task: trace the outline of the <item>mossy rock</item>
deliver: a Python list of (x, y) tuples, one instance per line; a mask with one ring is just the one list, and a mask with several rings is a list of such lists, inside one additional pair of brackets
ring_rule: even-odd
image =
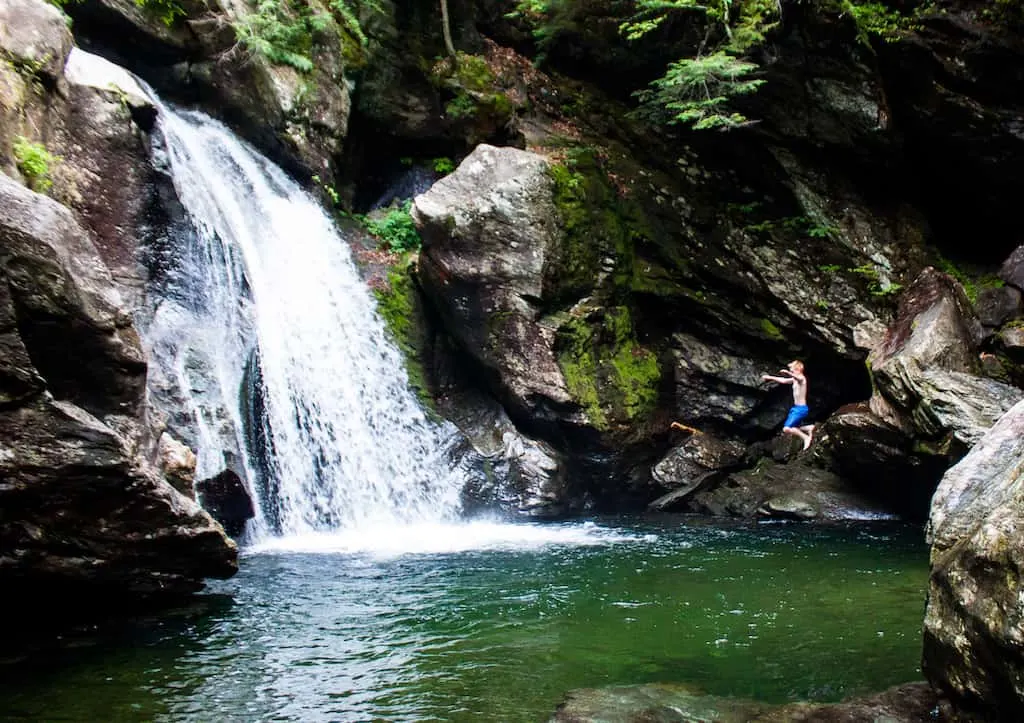
[(425, 349), (425, 322), (415, 275), (415, 266), (412, 255), (406, 255), (404, 261), (387, 272), (387, 286), (373, 290), (377, 300), (377, 310), (390, 334), (404, 356), (410, 386), (428, 409), (433, 409), (434, 404), (423, 358)]
[(568, 388), (575, 401), (585, 410), (592, 426), (603, 431), (642, 419), (656, 408), (659, 396), (661, 370), (656, 353), (640, 345), (636, 340), (629, 309), (623, 305), (596, 311), (584, 318), (574, 317), (559, 326), (556, 344), (557, 358)]

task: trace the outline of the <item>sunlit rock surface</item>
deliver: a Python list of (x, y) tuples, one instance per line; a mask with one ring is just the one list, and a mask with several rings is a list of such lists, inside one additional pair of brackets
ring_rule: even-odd
[(1016, 720), (1024, 716), (1024, 588), (1019, 577), (1024, 559), (1024, 400), (1008, 411), (968, 454), (945, 474), (934, 496), (927, 537), (932, 546), (929, 594), (924, 626), (923, 669), (928, 679), (966, 710), (977, 711), (992, 720)]

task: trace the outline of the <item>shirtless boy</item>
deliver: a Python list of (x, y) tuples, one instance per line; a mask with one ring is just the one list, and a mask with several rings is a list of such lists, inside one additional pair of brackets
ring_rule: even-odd
[(762, 381), (770, 381), (782, 384), (793, 385), (793, 404), (784, 422), (783, 433), (801, 438), (803, 442), (803, 449), (806, 450), (811, 445), (814, 425), (798, 425), (808, 416), (807, 395), (807, 379), (804, 373), (804, 364), (799, 360), (794, 360), (788, 364), (786, 369), (780, 370), (783, 377), (767, 375), (762, 376)]

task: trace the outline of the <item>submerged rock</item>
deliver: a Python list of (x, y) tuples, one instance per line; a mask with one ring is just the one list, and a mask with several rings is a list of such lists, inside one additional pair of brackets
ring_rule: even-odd
[(718, 723), (889, 723), (918, 723), (925, 720), (939, 719), (946, 708), (944, 701), (925, 683), (907, 683), (874, 695), (853, 698), (834, 704), (800, 703), (776, 705), (741, 699), (707, 695), (685, 685), (661, 684), (584, 689), (570, 692), (551, 718), (550, 723), (693, 723), (699, 721), (714, 721)]
[(1024, 585), (1019, 574), (1024, 562), (1024, 401), (1020, 401), (994, 425), (968, 455), (946, 473), (934, 495), (927, 537), (932, 547), (928, 602), (924, 624), (923, 670), (930, 681), (953, 700), (958, 708), (979, 713), (989, 720), (1017, 720), (1024, 716), (1024, 607)]

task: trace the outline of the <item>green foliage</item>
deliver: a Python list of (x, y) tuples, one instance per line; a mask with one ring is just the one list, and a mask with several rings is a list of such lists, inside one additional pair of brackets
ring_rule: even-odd
[(761, 321), (761, 331), (769, 338), (776, 341), (784, 339), (784, 336), (778, 327), (769, 319), (763, 318)]
[(319, 175), (313, 175), (312, 180), (324, 193), (330, 200), (333, 206), (340, 206), (340, 196), (337, 191), (333, 186), (323, 182)]
[(30, 188), (43, 194), (52, 187), (52, 180), (50, 176), (51, 167), (60, 161), (60, 157), (50, 154), (43, 144), (32, 142), (19, 135), (15, 140), (13, 146), (14, 155), (18, 169), (27, 181)]
[[(251, 12), (235, 20), (234, 28), (238, 41), (252, 52), (267, 58), (272, 63), (291, 66), (302, 72), (313, 71), (313, 51), (319, 42), (337, 42), (346, 47), (345, 36), (354, 37), (357, 45), (365, 47), (368, 40), (359, 23), (353, 7), (344, 0), (329, 0), (330, 13), (314, 9), (307, 0), (257, 0)], [(366, 5), (374, 10), (380, 10), (375, 1)], [(143, 0), (147, 2), (169, 2), (174, 0)], [(344, 30), (341, 36), (335, 21)]]
[(455, 170), (455, 165), (451, 158), (443, 157), (433, 159), (433, 169), (436, 173), (445, 175), (449, 174)]
[(841, 11), (852, 18), (857, 28), (858, 39), (870, 48), (870, 37), (877, 37), (886, 42), (894, 42), (903, 38), (916, 27), (916, 22), (919, 15), (928, 5), (921, 6), (908, 16), (880, 2), (863, 2), (859, 0), (841, 0), (840, 5)]
[(420, 248), (421, 240), (410, 213), (411, 201), (407, 201), (399, 207), (389, 210), (381, 220), (366, 219), (365, 224), (370, 233), (380, 239), (383, 246), (394, 252), (400, 253)]
[(764, 232), (769, 233), (775, 230), (780, 230), (802, 236), (813, 238), (834, 238), (839, 235), (840, 229), (828, 223), (814, 220), (807, 216), (794, 216), (778, 219), (770, 219), (748, 224), (743, 227), (745, 231), (757, 233)]
[(968, 299), (972, 304), (976, 303), (980, 291), (985, 288), (998, 288), (1003, 286), (1004, 282), (997, 277), (990, 274), (978, 273), (971, 273), (961, 268), (945, 257), (939, 255), (935, 265), (941, 270), (956, 279), (962, 286)]
[(474, 98), (464, 93), (460, 93), (445, 105), (445, 115), (451, 119), (458, 120), (472, 117), (477, 113), (478, 105)]
[(748, 125), (754, 121), (729, 108), (730, 100), (754, 93), (765, 81), (752, 76), (759, 67), (742, 56), (765, 41), (765, 36), (777, 23), (779, 7), (775, 0), (714, 0), (708, 4), (695, 0), (638, 0), (638, 15), (619, 26), (629, 40), (638, 40), (658, 27), (675, 12), (704, 13), (708, 25), (707, 38), (717, 33), (718, 41), (706, 48), (704, 43), (696, 57), (680, 59), (670, 64), (664, 76), (652, 82), (649, 87), (636, 93), (641, 105), (638, 114), (672, 124), (683, 123), (696, 130), (713, 129), (726, 130)]
[(883, 283), (878, 269), (873, 265), (868, 263), (859, 266), (850, 268), (849, 271), (862, 277), (867, 280), (869, 293), (873, 296), (878, 297), (892, 297), (899, 293), (902, 289), (902, 285), (897, 283)]
[[(651, 83), (649, 88), (636, 93), (646, 116), (663, 115), (662, 109), (668, 112), (667, 123), (684, 123), (696, 130), (737, 128), (753, 122), (741, 114), (728, 110), (726, 106), (733, 97), (754, 93), (764, 80), (747, 77), (759, 66), (730, 55), (723, 50), (711, 54), (691, 59), (684, 58), (671, 64), (665, 75)], [(658, 109), (653, 115), (650, 108)]]
[(165, 25), (169, 27), (173, 25), (177, 19), (185, 16), (186, 12), (176, 0), (133, 0), (136, 6), (153, 15), (160, 19)]

